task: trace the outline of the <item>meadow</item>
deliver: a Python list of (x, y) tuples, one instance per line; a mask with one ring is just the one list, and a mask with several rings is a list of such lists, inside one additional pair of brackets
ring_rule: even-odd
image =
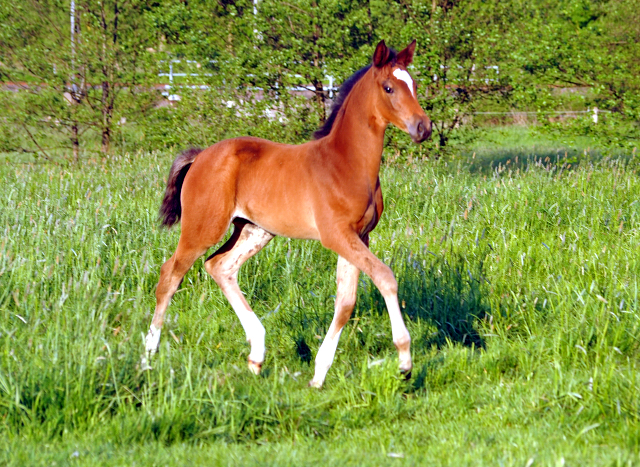
[(180, 231), (159, 229), (157, 211), (173, 152), (123, 154), (104, 161), (86, 161), (80, 166), (3, 162), (0, 167), (4, 195), (0, 199), (0, 465), (281, 465), (573, 465), (640, 465), (640, 280), (640, 162), (634, 153), (619, 157), (583, 157), (512, 148), (493, 155), (479, 148), (462, 156), (384, 165), (381, 174), (386, 213), (372, 235), (371, 249), (393, 269), (399, 282), (399, 297), (413, 341), (414, 376), (406, 381), (397, 370), (397, 358), (383, 301), (369, 279), (361, 275), (357, 306), (343, 333), (334, 364), (321, 391), (306, 388), (313, 374), (313, 359), (333, 316), (336, 256), (315, 242), (277, 238), (240, 271), (240, 285), (267, 330), (267, 357), (262, 375), (255, 377), (246, 367), (248, 348), (240, 323), (199, 259), (172, 301), (152, 371), (140, 371), (139, 362), (155, 301), (154, 292), (161, 263), (173, 253)]

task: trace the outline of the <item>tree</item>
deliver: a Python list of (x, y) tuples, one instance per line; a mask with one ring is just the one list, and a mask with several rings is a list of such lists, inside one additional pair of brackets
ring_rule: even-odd
[(415, 61), (415, 73), (420, 80), (420, 97), (433, 122), (433, 128), (438, 147), (442, 148), (446, 146), (453, 132), (464, 123), (467, 118), (481, 101), (504, 99), (511, 90), (511, 71), (507, 61), (512, 39), (513, 4), (493, 0), (482, 1), (474, 0), (398, 0), (386, 13), (388, 17), (394, 19), (393, 24), (401, 24), (400, 35), (404, 42), (417, 38), (419, 49)]
[(28, 98), (22, 100), (21, 112), (15, 112), (14, 117), (28, 133), (40, 152), (47, 153), (41, 142), (53, 133), (63, 135), (72, 148), (75, 160), (79, 158), (80, 140), (84, 133), (91, 130), (99, 134), (101, 151), (104, 155), (109, 152), (117, 114), (125, 117), (149, 106), (151, 102), (147, 85), (151, 76), (147, 71), (150, 66), (148, 47), (155, 44), (154, 30), (148, 27), (149, 2), (141, 0), (105, 0), (98, 2), (87, 0), (66, 1), (56, 0), (28, 0), (14, 5), (2, 5), (0, 31), (0, 61), (5, 64), (0, 73), (11, 81), (26, 79)]
[[(369, 2), (347, 1), (290, 0), (286, 2), (263, 0), (256, 4), (251, 1), (231, 1), (191, 0), (187, 6), (184, 1), (170, 0), (154, 13), (154, 20), (166, 42), (172, 57), (195, 60), (204, 66), (198, 77), (191, 80), (191, 84), (204, 83), (224, 90), (229, 101), (252, 101), (251, 108), (238, 109), (239, 118), (256, 111), (280, 114), (290, 127), (295, 125), (294, 120), (301, 117), (314, 126), (324, 121), (331, 94), (326, 88), (332, 78), (335, 87), (359, 68), (369, 63), (376, 42), (375, 25)], [(305, 100), (300, 99), (300, 91), (306, 91), (312, 95), (311, 105)], [(200, 106), (197, 97), (183, 89), (181, 96), (192, 96), (194, 104)], [(309, 137), (312, 130), (300, 132)], [(212, 75), (207, 79), (202, 78), (206, 72)]]
[(126, 99), (120, 99), (121, 93), (130, 94), (139, 93), (149, 81), (150, 76), (147, 72), (151, 69), (147, 48), (156, 43), (154, 34), (149, 32), (149, 25), (145, 13), (150, 9), (146, 0), (103, 0), (96, 2), (89, 0), (78, 1), (78, 12), (84, 18), (86, 26), (78, 45), (78, 57), (82, 57), (82, 82), (93, 81), (100, 87), (93, 87), (85, 93), (87, 101), (99, 118), (98, 128), (101, 134), (101, 149), (104, 154), (109, 152), (114, 123), (114, 117), (117, 104), (124, 104)]
[(523, 7), (523, 19), (518, 24), (522, 37), (518, 55), (514, 55), (514, 61), (521, 69), (521, 82), (528, 81), (530, 88), (537, 87), (538, 91), (535, 102), (539, 107), (546, 108), (562, 105), (562, 99), (548, 93), (548, 89), (569, 87), (578, 90), (584, 108), (597, 108), (610, 112), (605, 122), (594, 125), (591, 116), (545, 125), (544, 130), (593, 136), (602, 146), (634, 147), (640, 137), (638, 125), (640, 121), (640, 16), (636, 2), (629, 0), (566, 0), (551, 3), (546, 0), (540, 0)]
[(315, 0), (289, 1), (266, 0), (260, 2), (256, 23), (256, 49), (261, 56), (269, 74), (275, 78), (279, 86), (303, 88), (312, 92), (317, 114), (321, 123), (325, 121), (328, 95), (325, 89), (325, 83), (329, 84), (329, 76), (338, 83), (345, 79), (357, 69), (369, 63), (376, 40), (369, 2), (332, 0), (326, 1)]
[(23, 128), (37, 148), (45, 157), (49, 157), (46, 150), (40, 144), (39, 132), (43, 130), (51, 132), (64, 134), (73, 148), (74, 157), (78, 157), (79, 137), (87, 126), (76, 106), (69, 105), (78, 101), (70, 94), (75, 66), (70, 66), (72, 59), (69, 29), (64, 30), (61, 26), (68, 23), (69, 11), (62, 2), (43, 2), (29, 1), (12, 5), (5, 3), (0, 6), (0, 60), (4, 65), (0, 70), (2, 78), (15, 82), (23, 82), (22, 99), (14, 99), (14, 111), (9, 116), (14, 124), (18, 124)]
[(640, 16), (635, 1), (627, 0), (566, 0), (552, 3), (543, 0), (529, 4), (527, 20), (520, 23), (523, 39), (519, 64), (529, 77), (548, 85), (575, 86), (590, 88), (594, 91), (595, 102), (619, 112), (635, 112), (635, 97), (640, 89)]

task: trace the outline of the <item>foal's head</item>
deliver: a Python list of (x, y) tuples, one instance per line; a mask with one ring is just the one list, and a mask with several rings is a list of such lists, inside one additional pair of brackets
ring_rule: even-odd
[(374, 94), (378, 109), (383, 118), (409, 134), (414, 142), (419, 143), (429, 138), (432, 125), (430, 120), (425, 114), (417, 100), (417, 86), (406, 69), (408, 65), (412, 63), (416, 44), (415, 40), (397, 54), (387, 47), (383, 40), (378, 44), (373, 57), (373, 74), (375, 85)]

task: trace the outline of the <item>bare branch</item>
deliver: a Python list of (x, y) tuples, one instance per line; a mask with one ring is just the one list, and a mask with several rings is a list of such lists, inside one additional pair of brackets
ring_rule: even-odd
[(58, 162), (51, 158), (47, 153), (40, 145), (35, 138), (26, 125), (23, 121), (22, 126), (23, 128), (27, 133), (32, 141), (41, 152), (44, 158), (51, 162), (52, 162), (58, 165)]

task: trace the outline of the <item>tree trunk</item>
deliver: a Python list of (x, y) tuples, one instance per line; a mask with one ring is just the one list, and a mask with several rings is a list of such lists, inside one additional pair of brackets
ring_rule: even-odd
[[(84, 96), (84, 84), (78, 88), (77, 82), (78, 76), (78, 66), (76, 62), (76, 41), (80, 42), (80, 9), (75, 10), (75, 3), (72, 3), (73, 8), (72, 17), (71, 40), (72, 81), (71, 90), (71, 100), (70, 105), (75, 106), (80, 105)], [(80, 148), (79, 139), (79, 126), (76, 119), (77, 113), (75, 108), (72, 114), (73, 121), (71, 129), (71, 138), (74, 164), (78, 164)]]
[[(322, 62), (319, 48), (317, 47), (317, 43), (322, 34), (321, 28), (316, 19), (318, 6), (315, 0), (312, 3), (314, 15), (314, 22), (313, 41), (316, 51), (313, 57), (313, 65), (319, 72), (315, 74), (322, 76)], [(316, 102), (320, 119), (320, 124), (323, 125), (326, 119), (325, 96), (323, 84), (321, 78), (314, 77), (313, 81), (314, 91), (314, 99)]]
[(111, 130), (115, 99), (116, 92), (114, 78), (114, 71), (118, 66), (116, 56), (110, 56), (109, 51), (116, 55), (117, 44), (119, 37), (119, 14), (120, 12), (118, 0), (115, 0), (113, 7), (113, 20), (111, 32), (103, 4), (101, 4), (101, 25), (103, 34), (102, 55), (102, 87), (101, 106), (102, 120), (101, 124), (102, 128), (101, 151), (104, 155), (108, 155), (110, 148)]
[(76, 164), (79, 162), (79, 154), (80, 148), (79, 143), (79, 139), (78, 132), (79, 134), (78, 126), (77, 122), (74, 122), (72, 126), (72, 136), (71, 136), (73, 152), (73, 159)]
[(326, 117), (326, 107), (325, 103), (326, 99), (322, 81), (318, 80), (314, 80), (314, 95), (315, 93), (314, 99), (316, 102), (318, 109), (321, 125), (325, 123)]
[(443, 128), (439, 133), (439, 147), (442, 148), (446, 146), (447, 145), (448, 137), (445, 133)]
[(105, 156), (109, 153), (111, 133), (111, 124), (113, 113), (113, 101), (111, 97), (111, 86), (109, 81), (103, 81), (102, 86), (102, 142), (101, 151)]

